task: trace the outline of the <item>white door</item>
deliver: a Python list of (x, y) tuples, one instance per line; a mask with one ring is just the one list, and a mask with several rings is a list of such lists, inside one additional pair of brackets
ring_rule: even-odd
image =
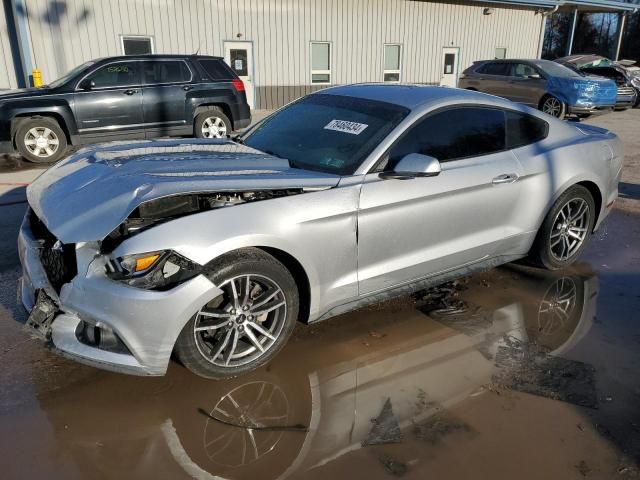
[(440, 84), (442, 86), (457, 87), (459, 56), (459, 47), (443, 47), (442, 64), (442, 74)]
[(224, 42), (224, 47), (225, 51), (224, 58), (227, 63), (234, 71), (244, 83), (248, 103), (251, 108), (254, 108), (254, 89), (253, 74), (254, 70), (253, 61), (253, 46), (252, 42), (241, 41), (237, 42)]

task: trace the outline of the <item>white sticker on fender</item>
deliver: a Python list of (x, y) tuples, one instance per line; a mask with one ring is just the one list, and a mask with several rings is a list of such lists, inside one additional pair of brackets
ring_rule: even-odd
[(324, 129), (332, 130), (351, 134), (358, 135), (367, 128), (368, 125), (360, 123), (342, 120), (334, 119), (326, 125), (325, 124)]

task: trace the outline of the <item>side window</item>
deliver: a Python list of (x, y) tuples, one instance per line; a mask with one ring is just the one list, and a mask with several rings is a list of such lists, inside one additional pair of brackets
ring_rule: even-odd
[(131, 86), (140, 84), (140, 72), (141, 62), (119, 62), (104, 66), (91, 75), (89, 79), (95, 83), (95, 88), (114, 87), (120, 87)]
[(483, 74), (504, 76), (508, 74), (508, 64), (496, 62), (486, 64), (479, 69), (478, 72)]
[(533, 75), (537, 74), (537, 71), (531, 66), (526, 64), (520, 63), (512, 64), (511, 72), (511, 76), (523, 78)]
[(507, 148), (512, 149), (531, 144), (540, 141), (547, 137), (548, 133), (548, 124), (544, 121), (530, 115), (518, 112), (506, 111), (507, 131)]
[(388, 167), (393, 168), (401, 158), (410, 153), (418, 153), (435, 157), (442, 162), (468, 157), (485, 155), (490, 153), (504, 150), (506, 145), (505, 140), (505, 112), (498, 109), (475, 107), (460, 107), (446, 110), (426, 117), (410, 129), (391, 149)]
[(143, 76), (145, 84), (176, 83), (179, 82), (188, 82), (191, 76), (190, 72), (184, 61), (172, 61), (149, 61), (143, 62)]
[(213, 80), (231, 80), (237, 78), (230, 68), (225, 63), (220, 60), (212, 59), (205, 59), (201, 60), (198, 60), (199, 65), (203, 68), (209, 77)]

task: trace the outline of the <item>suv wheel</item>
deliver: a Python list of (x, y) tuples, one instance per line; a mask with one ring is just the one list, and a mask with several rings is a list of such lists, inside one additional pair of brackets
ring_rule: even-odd
[(232, 127), (231, 122), (227, 116), (219, 109), (215, 108), (202, 113), (196, 116), (194, 124), (194, 132), (196, 137), (201, 138), (224, 138), (232, 132)]
[(286, 267), (273, 257), (258, 249), (245, 249), (222, 258), (207, 277), (222, 290), (223, 294), (202, 306), (184, 327), (176, 343), (175, 350), (183, 365), (199, 376), (212, 379), (232, 378), (253, 370), (266, 363), (283, 347), (294, 328), (298, 316), (299, 302), (296, 284)]
[(559, 119), (563, 119), (566, 113), (566, 104), (557, 98), (551, 95), (546, 95), (541, 103), (540, 110)]
[(579, 185), (574, 185), (565, 192), (555, 203), (547, 215), (537, 236), (530, 255), (533, 262), (538, 265), (551, 270), (563, 268), (573, 263), (585, 247), (594, 226), (596, 212), (593, 197), (587, 189)]
[(58, 161), (65, 153), (67, 148), (67, 142), (66, 137), (59, 125), (55, 120), (45, 117), (39, 117), (26, 120), (20, 123), (15, 136), (15, 142), (19, 153), (29, 161), (37, 163), (50, 163)]

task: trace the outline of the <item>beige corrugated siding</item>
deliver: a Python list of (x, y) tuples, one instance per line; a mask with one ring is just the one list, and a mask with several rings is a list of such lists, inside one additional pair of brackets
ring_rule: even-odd
[(440, 79), (443, 46), (460, 46), (460, 71), (476, 60), (493, 58), (496, 47), (507, 47), (507, 57), (536, 58), (542, 17), (530, 9), (493, 7), (492, 15), (483, 15), (484, 5), (465, 2), (434, 2), (399, 0), (103, 0), (67, 0), (63, 3), (46, 0), (25, 0), (36, 65), (42, 70), (45, 82), (52, 80), (79, 63), (94, 58), (121, 54), (120, 34), (153, 35), (156, 53), (199, 53), (223, 56), (223, 41), (253, 41), (255, 76), (258, 108), (272, 108), (318, 88), (310, 82), (310, 41), (331, 41), (332, 59), (332, 84), (383, 80), (383, 43), (402, 43), (401, 80), (407, 82), (438, 83)]

